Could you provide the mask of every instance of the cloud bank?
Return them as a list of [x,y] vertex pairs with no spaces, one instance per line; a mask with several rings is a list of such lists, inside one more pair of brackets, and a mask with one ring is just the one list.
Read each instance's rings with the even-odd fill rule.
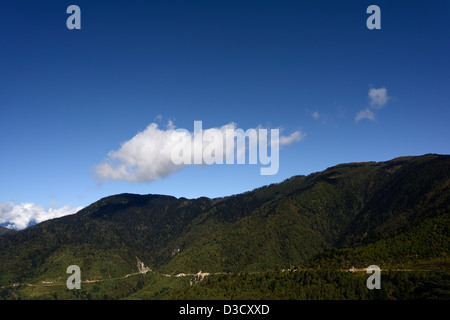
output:
[[387,103],[390,98],[387,93],[387,89],[383,87],[378,89],[374,88],[371,88],[368,93],[369,106],[362,110],[357,113],[355,117],[355,122],[359,122],[360,120],[367,119],[373,122],[376,118],[375,110],[376,111],[383,108]]
[[[175,173],[188,165],[184,164],[175,164],[172,160],[171,156],[173,148],[179,148],[180,139],[173,139],[173,134],[178,135],[184,135],[184,142],[190,145],[192,143],[190,131],[182,129],[181,131],[176,129],[172,122],[169,122],[166,129],[160,129],[156,123],[152,123],[144,130],[135,135],[133,138],[121,144],[120,148],[109,152],[104,160],[95,167],[95,178],[101,182],[108,180],[121,180],[140,183],[145,182],[151,182],[168,176]],[[229,123],[218,128],[202,129],[203,137],[211,137],[221,132],[224,136],[227,129],[236,129],[236,123]],[[280,146],[292,144],[293,142],[300,141],[305,136],[301,131],[296,131],[287,136],[280,136],[279,139]],[[211,141],[203,144],[203,150],[207,149],[222,150],[225,155],[227,146],[219,139],[211,139]],[[236,150],[236,154],[242,154],[246,150]]]
[[52,208],[46,210],[41,206],[31,203],[23,203],[17,204],[0,202],[0,224],[4,225],[8,228],[19,230],[24,229],[30,225],[35,223],[39,223],[43,221],[76,213],[84,207],[73,208],[69,204],[58,209]]

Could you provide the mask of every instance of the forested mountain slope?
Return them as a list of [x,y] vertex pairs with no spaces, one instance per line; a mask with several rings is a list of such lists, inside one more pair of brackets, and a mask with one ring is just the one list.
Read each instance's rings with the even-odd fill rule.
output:
[[122,194],[103,198],[73,215],[47,221],[20,231],[0,236],[0,286],[15,283],[40,283],[44,281],[62,282],[67,278],[66,267],[74,264],[80,266],[83,279],[107,279],[137,272],[136,257],[153,271],[168,274],[206,272],[212,273],[263,272],[292,266],[314,268],[345,268],[355,265],[362,267],[377,263],[393,267],[409,266],[447,267],[450,200],[450,155],[431,155],[404,157],[384,162],[351,163],[338,165],[307,176],[295,176],[281,183],[271,185],[238,195],[214,199],[202,198],[194,199],[176,198],[171,196]]

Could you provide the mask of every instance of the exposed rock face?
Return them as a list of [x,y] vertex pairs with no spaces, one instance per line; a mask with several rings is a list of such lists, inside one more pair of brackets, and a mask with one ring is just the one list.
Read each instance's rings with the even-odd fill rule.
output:
[[204,273],[201,271],[199,271],[190,281],[190,285],[192,285],[200,282],[206,277],[210,275],[209,273]]
[[144,263],[137,257],[136,256],[137,264],[137,265],[139,273],[144,274],[145,274],[150,271],[152,270],[148,267],[145,267]]

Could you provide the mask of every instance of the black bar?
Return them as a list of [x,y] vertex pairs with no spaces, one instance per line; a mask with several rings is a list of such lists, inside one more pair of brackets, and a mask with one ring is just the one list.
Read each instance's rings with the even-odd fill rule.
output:
[[92,317],[121,316],[126,316],[126,320],[133,316],[140,315],[142,319],[184,319],[188,318],[209,319],[235,319],[240,318],[257,319],[305,319],[310,320],[325,317],[360,317],[364,319],[398,316],[405,317],[410,317],[424,311],[431,310],[435,316],[448,309],[448,301],[426,300],[390,301],[276,301],[254,300],[223,300],[217,301],[205,300],[185,301],[181,300],[159,301],[37,301],[26,301],[0,301],[0,309],[3,314],[9,312],[13,315],[19,314],[23,317],[35,317],[40,314],[50,317],[60,318],[65,315],[72,316],[79,316],[82,320],[87,316]]

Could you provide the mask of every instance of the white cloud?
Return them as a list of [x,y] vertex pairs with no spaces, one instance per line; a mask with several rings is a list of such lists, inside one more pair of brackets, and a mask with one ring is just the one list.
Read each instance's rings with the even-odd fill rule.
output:
[[295,131],[288,136],[282,136],[279,138],[279,142],[281,146],[284,145],[289,145],[293,143],[293,142],[300,141],[307,135],[299,131]]
[[357,122],[363,119],[368,119],[372,121],[376,120],[375,119],[375,113],[368,108],[367,108],[363,110],[362,110],[356,114],[355,121],[357,121]]
[[388,97],[387,93],[387,89],[383,87],[378,89],[372,88],[369,91],[369,95],[368,93],[370,106],[374,109],[379,109],[385,106],[388,101],[390,97]]
[[311,116],[316,120],[320,118],[320,115],[318,111],[313,111],[315,112],[312,112]]
[[84,207],[79,207],[73,208],[69,204],[58,209],[52,208],[45,210],[42,206],[31,203],[21,203],[16,205],[13,203],[8,203],[0,202],[0,224],[6,225],[6,227],[19,230],[27,227],[33,223],[39,223],[46,220],[57,218],[76,213]]
[[369,106],[362,110],[357,113],[355,117],[355,121],[357,122],[363,119],[367,119],[373,121],[374,121],[376,117],[375,112],[376,111],[384,107],[387,103],[390,98],[387,93],[387,89],[384,87],[379,89],[371,88],[368,93],[369,102]]
[[[180,150],[180,143],[185,144],[190,148],[194,134],[186,130],[177,130],[171,121],[165,129],[160,129],[156,123],[152,123],[143,131],[138,133],[134,137],[122,144],[118,150],[110,151],[104,161],[95,167],[95,172],[97,180],[101,181],[108,180],[123,180],[131,182],[151,182],[168,176],[180,170],[190,164],[175,164],[172,160],[172,151],[175,149]],[[203,150],[208,147],[208,150],[223,150],[222,154],[226,154],[230,147],[225,145],[224,140],[212,138],[208,143],[202,143]],[[226,129],[236,129],[236,123],[230,123],[218,128],[202,129],[203,137],[213,137],[219,133],[225,134]],[[299,130],[286,137],[281,135],[279,139],[280,145],[287,145],[300,140],[305,136]],[[235,150],[238,156],[246,150]],[[193,143],[194,148],[193,153],[197,152],[195,143]],[[180,139],[172,139],[173,135]],[[189,163],[195,163],[194,160]]]
[[131,139],[122,144],[120,148],[109,152],[106,159],[102,163],[95,167],[97,178],[101,180],[109,179],[114,180],[124,180],[132,182],[147,182],[156,180],[160,178],[165,177],[181,169],[182,165],[175,165],[171,160],[171,151],[178,141],[172,141],[172,135],[175,130],[171,123],[168,125],[167,130],[161,130],[156,123],[152,123],[143,131],[138,133]]

